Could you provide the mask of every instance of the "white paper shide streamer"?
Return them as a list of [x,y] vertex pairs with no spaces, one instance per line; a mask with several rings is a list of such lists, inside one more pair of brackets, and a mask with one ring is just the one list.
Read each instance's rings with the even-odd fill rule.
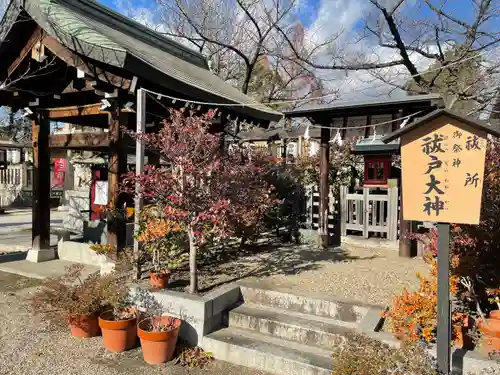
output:
[[304,134],[304,138],[305,140],[309,140],[310,138],[310,125],[307,125],[307,127]]
[[339,128],[338,130],[337,128],[336,134],[330,139],[329,143],[335,143],[340,146],[342,146],[342,139]]

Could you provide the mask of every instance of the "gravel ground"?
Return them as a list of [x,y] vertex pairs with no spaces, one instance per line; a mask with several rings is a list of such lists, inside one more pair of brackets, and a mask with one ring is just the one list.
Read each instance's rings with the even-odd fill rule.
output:
[[415,273],[427,274],[429,270],[423,259],[415,258],[411,259],[399,257],[396,251],[388,249],[378,249],[360,248],[349,246],[343,246],[343,252],[338,257],[326,255],[321,251],[310,251],[310,255],[313,260],[314,267],[303,265],[304,271],[296,273],[271,275],[259,280],[269,287],[286,287],[302,293],[322,293],[362,302],[384,306],[389,306],[394,295],[400,293],[406,287],[412,290],[417,289],[419,284]]
[[[199,286],[202,294],[213,288],[226,283],[245,279],[255,281],[264,286],[288,288],[304,293],[310,292],[327,294],[367,303],[385,306],[389,305],[395,293],[400,293],[405,286],[412,290],[418,287],[417,271],[425,275],[429,269],[422,259],[417,258],[411,259],[399,257],[397,251],[389,249],[360,248],[350,245],[343,245],[341,252],[315,250],[308,245],[290,246],[268,244],[257,247],[249,248],[241,253],[228,251],[223,254],[225,258],[199,268]],[[170,285],[171,289],[183,291],[189,282],[189,273],[185,270],[173,275]],[[149,282],[144,279],[144,286]]]
[[220,361],[214,361],[205,368],[201,369],[188,369],[180,366],[171,364],[155,366],[150,366],[144,363],[140,348],[119,354],[108,353],[103,347],[101,337],[84,340],[73,338],[66,329],[57,329],[50,326],[33,318],[26,305],[26,298],[37,288],[33,287],[21,289],[39,282],[19,276],[7,274],[0,272],[0,374],[5,375],[137,375],[158,375],[162,374],[175,375],[266,375],[259,371],[236,366]]

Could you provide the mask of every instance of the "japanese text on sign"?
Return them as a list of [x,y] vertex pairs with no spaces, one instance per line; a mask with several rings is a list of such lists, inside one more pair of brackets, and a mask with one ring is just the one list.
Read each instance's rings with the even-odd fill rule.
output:
[[413,220],[478,224],[484,171],[484,159],[486,147],[486,138],[484,133],[454,120],[449,120],[441,123],[436,121],[430,126],[417,129],[412,133],[403,136],[401,149],[402,159],[403,190],[404,210],[403,215],[406,220]]

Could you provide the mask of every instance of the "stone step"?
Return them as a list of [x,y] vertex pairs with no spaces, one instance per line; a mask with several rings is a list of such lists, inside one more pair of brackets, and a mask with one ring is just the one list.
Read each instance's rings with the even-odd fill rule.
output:
[[229,312],[229,326],[232,327],[251,330],[279,338],[302,343],[311,346],[318,346],[331,348],[343,342],[345,337],[346,333],[353,332],[356,327],[353,323],[335,320],[334,319],[312,315],[304,314],[293,311],[279,309],[267,306],[263,306],[246,303]]
[[331,375],[331,352],[320,348],[305,345],[256,332],[232,327],[228,327],[203,337],[202,346],[204,350],[212,353],[216,359],[223,360],[238,365],[257,369],[280,375]]
[[268,289],[255,286],[251,284],[240,284],[242,295],[244,302],[276,308],[289,311],[293,311],[304,314],[310,314],[323,317],[331,318],[335,320],[355,324],[359,324],[367,314],[369,310],[374,308],[382,311],[381,307],[345,300],[339,298],[326,295],[316,295],[312,294],[304,295],[297,294],[288,289],[278,288]]

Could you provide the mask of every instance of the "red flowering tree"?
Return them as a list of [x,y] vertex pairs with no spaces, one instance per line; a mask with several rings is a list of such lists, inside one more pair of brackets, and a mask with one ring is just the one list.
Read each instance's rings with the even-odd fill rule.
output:
[[189,241],[190,293],[197,293],[197,252],[211,241],[222,239],[232,235],[238,228],[255,225],[262,217],[271,204],[270,187],[265,181],[262,174],[265,166],[260,155],[253,155],[236,147],[229,152],[221,149],[221,134],[211,134],[209,130],[215,111],[199,117],[184,109],[182,110],[171,110],[169,119],[165,120],[163,127],[157,134],[136,135],[144,140],[146,147],[159,150],[165,163],[162,167],[145,166],[145,172],[139,175],[129,174],[124,180],[124,187],[127,192],[134,193],[136,181],[140,185],[143,196],[154,204],[159,217],[179,224],[185,231]]

